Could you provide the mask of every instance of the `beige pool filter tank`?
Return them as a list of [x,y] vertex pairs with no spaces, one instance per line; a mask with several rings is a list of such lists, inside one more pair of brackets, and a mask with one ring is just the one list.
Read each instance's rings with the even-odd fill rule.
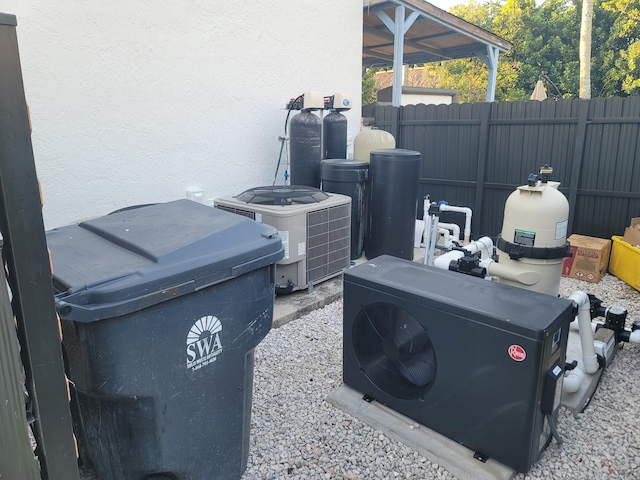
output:
[[393,149],[397,146],[394,136],[390,133],[384,130],[379,130],[372,126],[372,120],[368,118],[364,120],[363,127],[354,140],[354,150],[353,159],[366,162],[370,162],[370,153],[375,150],[382,149]]
[[528,184],[517,188],[506,200],[502,231],[496,242],[499,265],[504,271],[518,272],[519,278],[527,280],[523,283],[505,279],[498,276],[497,281],[530,290],[558,296],[563,259],[571,256],[567,235],[569,208],[568,200],[558,189],[559,182],[548,181],[552,168],[546,166],[541,169],[541,174],[532,174],[528,180]]

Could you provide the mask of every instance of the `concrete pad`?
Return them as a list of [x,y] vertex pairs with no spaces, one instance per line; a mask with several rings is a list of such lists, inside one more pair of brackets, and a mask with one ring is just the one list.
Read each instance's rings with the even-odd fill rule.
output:
[[[572,393],[562,392],[561,404],[570,410],[575,417],[583,411],[598,387],[598,381],[601,374],[606,375],[606,368],[604,372],[598,371],[592,375],[585,372],[585,379],[577,391]],[[566,361],[570,363],[574,360],[578,360],[578,368],[584,369],[582,358],[582,349],[578,329],[572,324],[569,332]],[[619,348],[615,346],[609,363],[615,358],[615,354]]]
[[[277,328],[314,310],[321,308],[342,298],[342,273],[332,278],[318,284],[314,285],[312,289],[304,289],[288,294],[284,294],[276,295],[274,303],[273,328]],[[414,248],[414,261],[422,263],[424,259],[424,248]],[[366,262],[367,260],[364,255],[353,262],[356,265]]]
[[305,289],[289,294],[276,295],[274,302],[273,329],[279,327],[289,322],[327,305],[341,298],[342,296],[342,276],[341,274],[314,286],[311,292]]
[[433,463],[437,463],[461,480],[509,480],[516,474],[514,470],[490,459],[483,463],[473,457],[474,452],[452,440],[375,401],[368,403],[362,399],[362,394],[347,386],[343,385],[332,392],[327,398],[328,403],[368,424],[373,428],[382,431],[386,435],[414,449]]

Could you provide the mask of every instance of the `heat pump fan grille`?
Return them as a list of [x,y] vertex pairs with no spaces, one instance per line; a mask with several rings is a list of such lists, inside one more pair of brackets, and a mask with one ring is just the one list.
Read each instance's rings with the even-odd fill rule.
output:
[[318,189],[312,187],[291,185],[292,186],[266,186],[258,187],[247,190],[236,197],[239,200],[249,204],[268,205],[296,205],[318,203],[330,197],[326,194]]
[[403,309],[395,305],[387,303],[377,303],[363,307],[354,322],[353,333],[356,358],[365,374],[379,389],[397,398],[406,399],[420,398],[430,389],[436,376],[437,366],[434,348],[427,332],[413,316]]

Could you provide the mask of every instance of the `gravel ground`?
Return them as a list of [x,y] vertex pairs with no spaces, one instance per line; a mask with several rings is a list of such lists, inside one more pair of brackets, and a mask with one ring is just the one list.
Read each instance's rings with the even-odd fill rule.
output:
[[[356,480],[389,479],[455,479],[444,468],[338,409],[327,404],[326,397],[342,383],[342,302],[338,301],[270,332],[256,350],[251,442],[248,466],[241,480],[269,479],[313,480],[318,479]],[[565,442],[560,446],[554,441],[528,473],[515,476],[517,480],[550,479],[585,480],[612,479],[640,479],[640,377],[635,369],[640,361],[640,346],[626,344],[607,369],[589,407],[577,417],[561,407],[558,429]],[[629,310],[628,328],[634,320],[640,320],[640,293],[608,274],[597,285],[563,278],[561,282],[561,295],[566,297],[576,289],[595,294],[606,305],[620,305]],[[95,480],[95,475],[85,470],[82,474],[84,480]]]
[[[331,408],[325,401],[328,394],[341,384],[342,366],[342,302],[336,302],[271,332],[256,350],[251,446],[248,467],[242,479],[451,479],[456,478],[441,466],[428,460],[409,448],[336,408]],[[626,344],[608,368],[591,403],[584,413],[576,417],[563,407],[560,412],[559,431],[565,442],[561,446],[553,442],[527,474],[518,474],[515,479],[570,479],[581,480],[612,479],[640,479],[640,379],[635,369],[640,361],[640,345]],[[594,294],[606,305],[619,305],[629,309],[628,326],[635,320],[640,320],[640,293],[608,274],[596,285],[562,278],[561,295],[565,297],[577,289]]]

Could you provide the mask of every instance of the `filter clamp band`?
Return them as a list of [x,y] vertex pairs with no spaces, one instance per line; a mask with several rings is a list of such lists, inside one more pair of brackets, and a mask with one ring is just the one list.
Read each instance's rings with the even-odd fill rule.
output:
[[533,247],[512,243],[505,240],[499,235],[496,242],[496,248],[501,251],[507,253],[512,260],[519,260],[523,258],[536,259],[553,259],[568,258],[572,256],[570,249],[570,243],[568,242],[561,246],[555,247]]

